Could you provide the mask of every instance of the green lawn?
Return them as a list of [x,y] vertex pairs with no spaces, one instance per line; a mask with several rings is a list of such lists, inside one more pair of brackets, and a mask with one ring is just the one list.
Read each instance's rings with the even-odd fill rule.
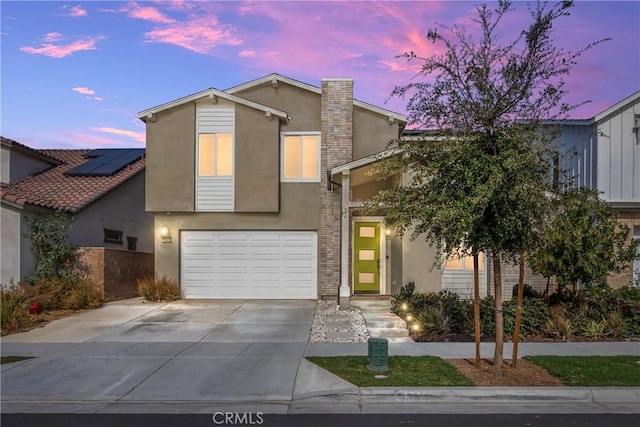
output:
[[565,385],[572,386],[632,386],[636,387],[640,386],[640,356],[532,356],[524,358],[544,368],[551,374],[559,378]]
[[33,357],[17,356],[2,356],[4,357],[0,357],[0,364],[11,363],[29,359]]
[[441,358],[430,356],[417,357],[401,356],[389,356],[389,371],[384,374],[386,378],[381,379],[375,378],[376,373],[371,372],[367,367],[368,361],[367,356],[341,356],[339,357],[307,357],[306,359],[322,368],[327,370],[359,387],[384,386],[424,387],[445,386],[472,386],[473,384],[454,367]]

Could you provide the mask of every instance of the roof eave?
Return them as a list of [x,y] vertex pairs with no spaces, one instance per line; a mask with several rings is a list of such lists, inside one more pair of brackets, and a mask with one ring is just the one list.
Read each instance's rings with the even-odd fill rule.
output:
[[187,103],[196,101],[207,98],[215,99],[217,97],[262,111],[269,115],[278,117],[284,120],[289,120],[289,116],[286,112],[263,105],[210,87],[209,89],[151,108],[138,113],[138,118],[145,122],[156,114],[163,111],[183,105]]
[[[279,82],[285,83],[314,93],[320,95],[322,94],[322,88],[305,83],[274,73],[268,75],[225,90],[226,93],[234,94],[253,87],[269,83],[273,83],[274,78]],[[373,105],[365,102],[354,99],[353,104],[354,106],[372,111],[398,121],[405,124],[409,121],[406,116]],[[327,81],[331,79],[323,79]]]
[[640,98],[640,91],[638,91],[624,99],[595,116],[593,119],[595,121],[599,121],[613,113],[627,104],[635,101]]

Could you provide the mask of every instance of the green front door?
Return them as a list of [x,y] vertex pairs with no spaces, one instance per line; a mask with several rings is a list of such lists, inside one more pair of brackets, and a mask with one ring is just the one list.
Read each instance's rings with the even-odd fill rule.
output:
[[376,222],[354,222],[354,257],[353,270],[354,276],[353,280],[355,293],[380,293],[380,223]]

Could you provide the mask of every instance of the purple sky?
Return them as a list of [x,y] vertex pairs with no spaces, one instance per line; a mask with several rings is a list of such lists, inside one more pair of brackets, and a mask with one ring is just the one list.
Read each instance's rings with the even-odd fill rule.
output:
[[[323,77],[354,77],[356,98],[404,114],[406,100],[387,99],[394,86],[409,83],[417,68],[395,57],[410,49],[426,57],[437,50],[423,37],[437,22],[466,24],[475,13],[475,2],[451,1],[359,2],[345,1],[323,2],[158,1],[150,2],[120,2],[2,1],[1,6],[1,135],[35,147],[79,148],[90,147],[144,147],[144,125],[136,118],[139,111],[209,88],[224,89],[274,72],[317,86]],[[584,54],[568,79],[569,101],[593,100],[572,113],[573,118],[589,118],[640,89],[640,1],[577,1],[569,17],[559,20],[553,34],[559,46],[575,50],[606,36],[614,39]],[[515,2],[516,11],[504,23],[505,37],[526,27],[529,17],[525,2]]]

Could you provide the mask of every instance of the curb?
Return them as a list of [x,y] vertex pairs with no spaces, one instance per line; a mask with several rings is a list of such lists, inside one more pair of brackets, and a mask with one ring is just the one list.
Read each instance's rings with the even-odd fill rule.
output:
[[301,401],[321,397],[330,398],[334,401],[343,400],[347,402],[408,404],[413,403],[468,403],[472,402],[481,403],[539,403],[616,404],[640,404],[640,387],[599,387],[595,388],[577,387],[540,387],[532,388],[510,387],[434,387],[430,388],[420,387],[364,387],[355,392],[342,392],[338,390],[295,396],[291,401]]

